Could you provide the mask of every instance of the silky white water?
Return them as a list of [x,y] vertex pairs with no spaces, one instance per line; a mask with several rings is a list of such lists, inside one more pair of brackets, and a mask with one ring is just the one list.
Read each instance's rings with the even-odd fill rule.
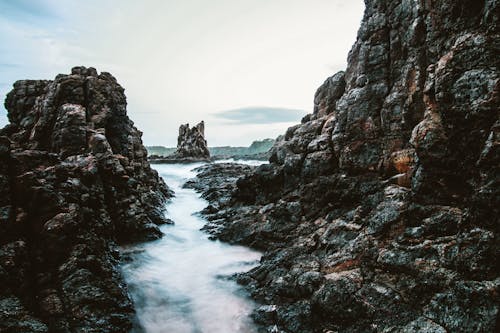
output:
[[208,203],[193,190],[181,188],[186,180],[196,175],[192,169],[203,164],[166,164],[153,166],[175,192],[175,196],[167,207],[167,216],[174,221],[175,225],[161,226],[165,235],[162,239],[128,247],[122,250],[132,253],[132,260],[124,264],[122,268],[137,314],[137,326],[133,332],[161,333],[165,332],[174,333],[232,333],[241,332],[249,333],[257,332],[249,316],[255,305],[235,282],[228,278],[234,273],[247,271],[256,265],[262,254],[245,247],[231,245],[208,239],[208,235],[199,230],[205,223],[204,219],[194,213],[203,209]]

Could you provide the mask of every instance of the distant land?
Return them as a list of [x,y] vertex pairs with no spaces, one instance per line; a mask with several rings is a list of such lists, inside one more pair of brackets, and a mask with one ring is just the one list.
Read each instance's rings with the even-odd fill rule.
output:
[[[210,154],[213,158],[226,158],[243,156],[247,157],[251,155],[260,156],[265,156],[266,154],[274,144],[275,140],[270,138],[265,139],[253,141],[250,146],[246,147],[238,146],[239,147],[226,146],[208,147]],[[167,156],[171,155],[176,151],[176,147],[152,146],[146,146],[148,153],[151,157],[156,156]]]

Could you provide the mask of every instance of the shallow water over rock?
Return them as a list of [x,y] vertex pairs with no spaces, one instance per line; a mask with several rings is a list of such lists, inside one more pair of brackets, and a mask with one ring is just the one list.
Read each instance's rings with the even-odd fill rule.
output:
[[241,246],[236,246],[209,240],[208,235],[199,230],[205,223],[204,219],[196,214],[208,204],[194,190],[181,188],[185,181],[197,175],[191,170],[203,164],[190,164],[154,165],[160,174],[175,192],[175,197],[168,205],[168,216],[175,224],[161,227],[166,236],[159,240],[122,248],[130,259],[121,267],[137,312],[137,324],[133,332],[168,332],[179,333],[240,332],[251,333],[257,331],[249,316],[255,305],[230,277],[234,273],[246,271],[255,266],[260,258],[260,253]]

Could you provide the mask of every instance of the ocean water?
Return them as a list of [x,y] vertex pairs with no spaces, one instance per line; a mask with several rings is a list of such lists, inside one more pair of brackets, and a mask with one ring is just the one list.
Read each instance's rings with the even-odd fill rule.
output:
[[[205,224],[204,219],[195,213],[203,209],[208,203],[193,190],[181,188],[186,180],[197,175],[191,170],[203,164],[175,164],[153,165],[175,193],[175,197],[167,205],[168,215],[176,224],[161,226],[165,235],[162,239],[122,248],[133,259],[123,264],[122,270],[137,312],[137,327],[131,332],[166,333],[235,333],[239,332],[252,333],[257,331],[249,316],[256,305],[230,277],[234,273],[247,271],[256,265],[260,259],[261,253],[242,246],[236,246],[208,239],[208,235],[199,229]],[[258,165],[262,162],[254,161],[247,164]]]

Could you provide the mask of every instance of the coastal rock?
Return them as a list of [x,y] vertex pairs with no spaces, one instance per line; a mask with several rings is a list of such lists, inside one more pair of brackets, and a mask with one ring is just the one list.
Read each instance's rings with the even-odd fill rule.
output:
[[177,149],[174,155],[177,158],[210,159],[210,153],[207,146],[207,142],[205,138],[204,129],[204,121],[202,121],[190,129],[189,124],[181,125],[179,128],[179,133],[178,140]]
[[[198,124],[190,129],[189,124],[180,125],[179,130],[178,141],[177,148],[174,153],[166,156],[160,156],[154,155],[150,156],[150,161],[153,163],[163,164],[178,163],[188,163],[204,161],[210,161],[210,152],[207,146],[207,142],[204,135],[204,121],[202,121]],[[165,147],[162,151],[169,151]]]
[[[347,70],[328,78],[316,93],[313,112],[279,138],[272,149],[270,162],[250,172],[241,170],[239,180],[233,173],[222,186],[232,189],[213,197],[206,196],[211,206],[203,211],[209,221],[207,231],[220,240],[248,245],[265,251],[260,265],[237,278],[263,306],[256,311],[255,318],[273,332],[494,332],[499,330],[499,273],[500,201],[499,143],[500,101],[498,1],[394,1],[368,0],[356,42],[349,53]],[[198,175],[198,182],[204,182],[209,168]],[[209,187],[198,187],[204,194],[215,190]]]
[[164,216],[164,203],[172,194],[157,172],[150,168],[141,138],[141,133],[127,116],[124,90],[110,73],[99,73],[93,68],[75,67],[70,75],[59,74],[53,81],[22,80],[15,83],[5,102],[10,124],[0,130],[0,283],[0,332],[125,332],[131,330],[134,311],[119,271],[119,254],[116,249],[117,244],[160,237],[161,233],[157,225],[168,222]]
[[[270,150],[276,140],[273,139],[254,140],[249,147],[227,146],[208,147],[210,154],[210,158],[212,161],[217,160],[225,160],[229,159],[240,160],[258,160],[267,161],[270,156]],[[176,148],[169,148],[161,146],[149,146],[151,147],[146,147],[149,153],[148,159],[153,163],[160,163],[163,161],[168,161],[169,156],[175,153]]]

